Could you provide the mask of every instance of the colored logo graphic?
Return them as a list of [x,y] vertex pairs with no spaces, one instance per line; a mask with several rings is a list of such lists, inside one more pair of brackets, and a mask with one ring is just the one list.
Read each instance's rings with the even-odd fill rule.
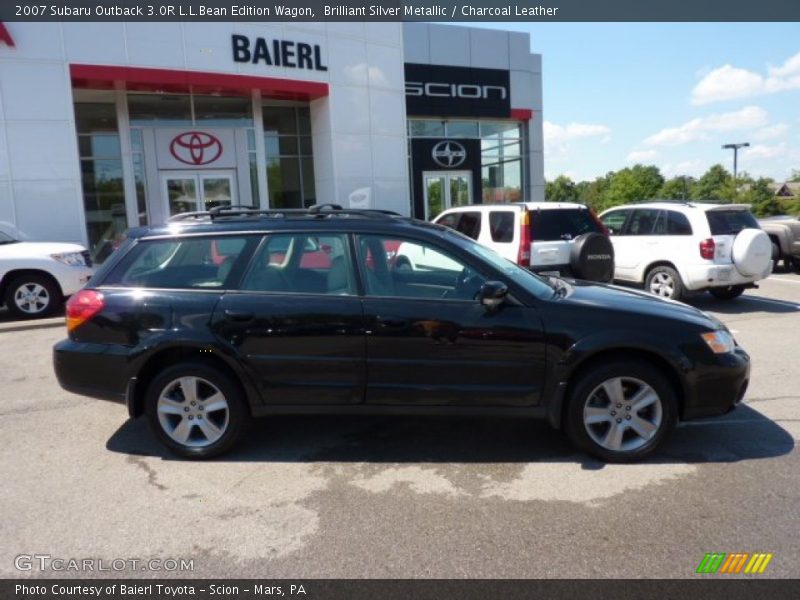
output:
[[467,155],[465,147],[458,142],[450,141],[443,141],[436,144],[432,150],[432,159],[438,164],[443,167],[452,168],[460,166],[465,160]]
[[222,153],[223,149],[222,145],[218,138],[208,133],[197,131],[191,131],[177,135],[170,143],[170,152],[175,159],[183,163],[195,166],[204,165],[211,163],[218,159]]
[[695,573],[706,574],[714,574],[718,573],[723,574],[760,574],[764,572],[773,557],[773,553],[706,553],[703,559],[697,569]]

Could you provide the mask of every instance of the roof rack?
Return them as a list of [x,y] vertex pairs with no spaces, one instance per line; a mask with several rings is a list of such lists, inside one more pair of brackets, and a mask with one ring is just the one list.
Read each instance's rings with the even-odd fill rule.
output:
[[680,199],[651,199],[647,200],[644,200],[640,202],[635,202],[630,204],[642,204],[659,203],[676,204],[680,204],[688,206],[693,206],[692,202],[688,200]]
[[324,218],[335,216],[357,216],[366,218],[389,219],[403,216],[398,213],[389,210],[373,209],[346,209],[337,204],[327,203],[329,204],[315,204],[308,208],[288,209],[263,209],[240,205],[220,205],[205,211],[195,211],[176,214],[168,219],[169,222],[177,222],[192,219],[209,219],[213,221],[217,219],[243,216],[248,217],[263,216],[273,218],[301,217]]

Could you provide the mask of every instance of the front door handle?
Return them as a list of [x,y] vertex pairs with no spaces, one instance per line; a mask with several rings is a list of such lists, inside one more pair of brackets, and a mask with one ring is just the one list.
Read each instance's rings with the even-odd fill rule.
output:
[[238,311],[229,309],[225,309],[224,313],[227,318],[233,321],[242,322],[250,321],[254,319],[254,313],[246,311]]
[[408,323],[407,319],[396,317],[378,317],[377,320],[378,324],[381,328],[388,329],[399,329],[407,327]]

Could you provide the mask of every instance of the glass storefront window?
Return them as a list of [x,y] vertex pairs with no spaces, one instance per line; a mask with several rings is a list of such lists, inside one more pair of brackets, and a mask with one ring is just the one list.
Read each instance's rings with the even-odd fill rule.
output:
[[451,121],[446,123],[446,137],[463,138],[474,138],[478,137],[478,122],[474,121]]
[[514,121],[499,121],[495,122],[489,121],[480,121],[480,132],[481,138],[491,138],[518,139],[521,137],[520,132],[520,126],[518,122]]
[[409,121],[409,131],[410,137],[444,137],[445,135],[444,121],[426,120],[413,119]]
[[302,208],[314,204],[316,200],[314,177],[310,114],[308,107],[265,105],[263,107],[265,153],[267,160],[267,184],[269,196],[269,207],[274,208]]
[[196,125],[214,126],[253,127],[252,106],[251,99],[246,97],[193,96],[194,106],[194,116]]
[[187,95],[169,94],[164,95],[158,94],[128,94],[128,102],[129,118],[131,126],[189,126],[193,124],[192,118],[191,97]]

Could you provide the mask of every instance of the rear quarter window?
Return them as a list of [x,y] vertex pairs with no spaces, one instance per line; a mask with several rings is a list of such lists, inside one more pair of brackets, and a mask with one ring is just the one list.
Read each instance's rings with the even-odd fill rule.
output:
[[239,260],[245,261],[256,245],[257,239],[253,237],[225,236],[221,237],[179,238],[140,241],[115,267],[101,285],[143,288],[187,289],[219,289],[224,288],[235,263]]
[[515,218],[515,213],[511,211],[506,210],[504,211],[491,211],[489,214],[489,226],[492,241],[498,243],[508,243],[512,242],[514,238]]
[[588,209],[577,208],[579,209],[545,209],[531,211],[532,223],[532,233],[533,241],[553,241],[573,239],[585,233],[592,232],[602,233],[599,226],[592,217]]
[[741,230],[749,228],[760,228],[756,219],[748,210],[712,210],[706,212],[707,219],[709,224],[711,235],[726,235],[739,233]]
[[456,230],[469,237],[474,240],[477,240],[480,234],[481,226],[481,212],[463,212],[456,228]]

